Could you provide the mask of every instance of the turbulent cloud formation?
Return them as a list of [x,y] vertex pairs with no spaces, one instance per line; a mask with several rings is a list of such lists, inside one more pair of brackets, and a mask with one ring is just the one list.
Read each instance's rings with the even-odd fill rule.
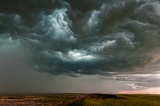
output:
[[[160,29],[160,20],[159,22],[160,14],[159,10],[160,8],[160,2],[157,0],[111,0],[70,0],[46,0],[48,1],[40,0],[16,0],[12,1],[6,0],[0,0],[0,58],[0,69],[6,69],[2,66],[9,65],[14,66],[15,62],[21,66],[25,65],[30,69],[57,75],[65,74],[70,76],[77,77],[83,75],[106,75],[110,72],[128,72],[147,66],[156,62],[160,59],[154,61],[159,51]],[[8,62],[14,62],[9,64]]]

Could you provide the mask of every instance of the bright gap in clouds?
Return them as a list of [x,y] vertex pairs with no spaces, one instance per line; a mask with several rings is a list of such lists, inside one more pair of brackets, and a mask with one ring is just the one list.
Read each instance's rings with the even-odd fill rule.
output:
[[160,94],[160,87],[154,87],[156,88],[151,88],[140,90],[126,91],[121,91],[117,93],[119,94]]

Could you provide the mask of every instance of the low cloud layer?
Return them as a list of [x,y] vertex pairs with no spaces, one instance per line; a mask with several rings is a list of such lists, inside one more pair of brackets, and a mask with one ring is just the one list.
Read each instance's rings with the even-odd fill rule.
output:
[[[158,64],[159,60],[160,20],[159,22],[160,14],[160,2],[157,0],[111,0],[91,0],[87,1],[83,0],[46,0],[48,1],[40,0],[16,0],[12,1],[8,0],[1,0],[0,3],[0,68],[2,75],[7,73],[13,73],[18,71],[19,72],[28,70],[34,73],[38,73],[40,72],[55,75],[66,75],[78,78],[84,75],[99,75],[111,77],[110,73],[116,73],[123,75],[123,73],[127,73],[131,74],[136,71],[143,70],[141,73],[145,74],[144,68],[149,67],[154,64]],[[158,71],[158,68],[153,67],[154,71]],[[152,69],[148,71],[153,74]],[[138,77],[133,75],[134,79]],[[150,86],[156,86],[156,83]],[[143,85],[147,87],[151,85]],[[140,85],[136,83],[136,85]]]

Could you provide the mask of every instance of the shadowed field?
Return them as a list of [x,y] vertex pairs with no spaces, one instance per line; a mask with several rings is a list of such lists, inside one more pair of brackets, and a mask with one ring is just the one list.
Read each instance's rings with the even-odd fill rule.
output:
[[0,98],[0,106],[39,106],[160,106],[160,95],[122,95],[104,94],[65,94],[47,94],[45,95],[6,95],[1,95]]
[[160,95],[118,95],[102,94],[91,94],[89,95],[88,95],[82,99],[80,100],[75,101],[67,105],[68,106],[160,106]]

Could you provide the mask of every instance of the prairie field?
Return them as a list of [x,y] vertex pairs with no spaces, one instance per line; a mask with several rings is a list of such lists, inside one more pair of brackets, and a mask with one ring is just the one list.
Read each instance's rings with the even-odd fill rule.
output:
[[127,94],[124,95],[120,94],[45,94],[41,95],[1,95],[0,98],[0,106],[160,106],[160,95],[147,95],[133,94],[135,95]]
[[74,102],[73,103],[68,105],[69,106],[160,106],[160,95],[109,95],[105,94],[107,95],[99,94],[93,94],[86,96],[85,99],[84,99]]

